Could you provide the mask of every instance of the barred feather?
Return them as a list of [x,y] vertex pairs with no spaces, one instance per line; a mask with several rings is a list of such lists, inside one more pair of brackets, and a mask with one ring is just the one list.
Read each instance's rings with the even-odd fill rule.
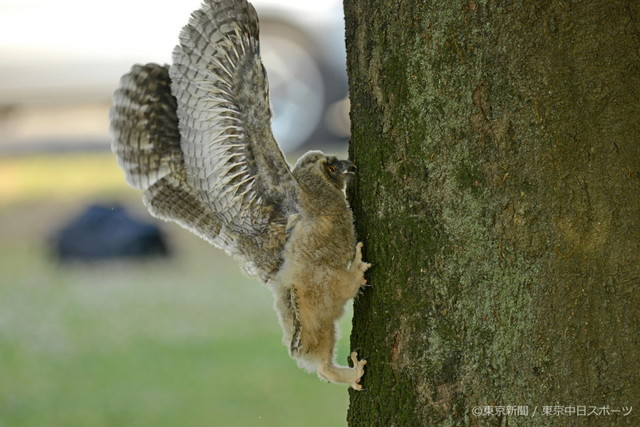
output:
[[259,55],[257,13],[247,1],[213,1],[207,2],[200,10],[193,13],[190,22],[180,33],[180,43],[173,51],[173,63],[170,69],[173,92],[178,100],[177,110],[182,138],[181,143],[190,185],[198,190],[209,208],[227,213],[226,221],[244,230],[259,230],[268,225],[272,218],[265,214],[264,209],[276,208],[281,216],[294,213],[295,207],[291,202],[296,190],[296,185],[284,157],[271,132],[267,80]]
[[286,224],[288,216],[296,213],[297,184],[285,159],[271,132],[267,80],[259,55],[257,13],[247,1],[208,0],[191,18],[180,34],[180,43],[173,51],[173,63],[170,67],[151,64],[134,66],[122,79],[115,93],[111,112],[112,148],[131,186],[145,190],[144,202],[153,215],[166,220],[172,220],[240,259],[246,271],[266,282],[277,272],[282,263],[282,250],[287,238]]
[[339,366],[334,361],[335,323],[348,299],[354,297],[364,280],[363,273],[370,266],[362,261],[361,244],[356,245],[352,214],[343,191],[347,178],[353,174],[353,165],[316,151],[305,153],[291,170],[272,134],[266,74],[259,56],[257,14],[247,0],[205,0],[205,4],[195,12],[180,34],[180,42],[173,52],[172,66],[151,65],[135,66],[121,80],[111,112],[112,148],[131,185],[144,191],[144,201],[152,215],[176,222],[240,259],[246,271],[269,283],[276,296],[275,306],[290,353],[303,368],[317,371],[321,378],[359,389],[365,362],[352,353],[353,367]]

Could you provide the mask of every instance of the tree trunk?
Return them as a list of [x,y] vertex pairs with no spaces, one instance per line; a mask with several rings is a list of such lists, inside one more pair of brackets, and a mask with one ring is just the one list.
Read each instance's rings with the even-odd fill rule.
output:
[[612,1],[544,0],[525,2],[487,1],[345,0],[352,125],[351,155],[358,166],[359,179],[350,189],[359,236],[365,243],[365,259],[375,265],[367,274],[370,285],[356,301],[351,346],[368,359],[362,392],[352,391],[348,419],[351,426],[510,425],[640,425],[640,300],[640,5],[637,0]]

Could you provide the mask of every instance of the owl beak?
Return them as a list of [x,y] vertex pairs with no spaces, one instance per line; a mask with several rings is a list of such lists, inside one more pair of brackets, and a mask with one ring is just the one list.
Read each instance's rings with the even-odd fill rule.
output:
[[350,161],[346,160],[342,160],[337,162],[338,170],[341,175],[345,176],[345,178],[350,179],[354,177],[356,172],[356,167],[354,163]]

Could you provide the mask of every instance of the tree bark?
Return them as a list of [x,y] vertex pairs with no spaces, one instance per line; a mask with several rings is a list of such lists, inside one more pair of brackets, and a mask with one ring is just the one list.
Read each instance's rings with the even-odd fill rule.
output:
[[365,259],[375,265],[367,274],[370,285],[356,301],[351,346],[368,359],[362,392],[350,391],[349,424],[353,426],[508,425],[538,426],[593,425],[640,425],[640,298],[640,4],[635,0],[544,0],[525,2],[489,1],[345,0],[352,126],[351,156],[358,166],[358,179],[349,191],[360,239],[365,242]]

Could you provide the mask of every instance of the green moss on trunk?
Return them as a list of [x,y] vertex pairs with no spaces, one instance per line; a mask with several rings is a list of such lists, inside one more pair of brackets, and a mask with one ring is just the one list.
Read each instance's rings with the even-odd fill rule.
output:
[[[640,234],[640,7],[636,1],[540,1],[517,5],[502,1],[456,1],[450,2],[345,0],[352,123],[351,155],[359,167],[359,179],[350,190],[359,236],[365,243],[365,258],[374,264],[368,278],[371,285],[356,302],[351,345],[369,359],[361,393],[351,392],[350,425],[534,425],[637,425],[639,412]],[[553,417],[540,415],[544,405],[638,407],[630,416]],[[536,417],[480,417],[472,415],[473,406],[526,405]]]

